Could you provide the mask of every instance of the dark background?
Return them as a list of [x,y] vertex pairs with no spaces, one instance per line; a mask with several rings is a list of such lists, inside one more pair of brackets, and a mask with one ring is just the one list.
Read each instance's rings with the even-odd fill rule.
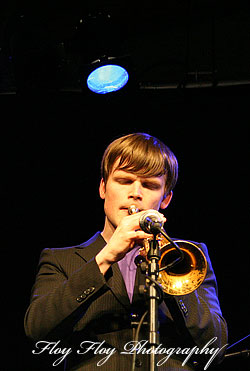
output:
[[[171,236],[206,242],[218,281],[221,307],[229,328],[229,344],[250,334],[249,308],[249,173],[250,29],[250,12],[247,2],[197,2],[193,1],[167,2],[157,4],[107,1],[87,3],[55,1],[51,4],[22,2],[10,2],[2,8],[1,17],[0,84],[2,211],[3,215],[1,261],[3,321],[1,338],[4,345],[1,370],[45,370],[39,358],[31,354],[33,347],[25,337],[23,329],[23,318],[29,302],[30,291],[35,278],[39,256],[43,248],[67,246],[83,242],[104,226],[103,204],[98,195],[101,157],[107,145],[118,136],[132,132],[146,132],[161,139],[173,150],[179,161],[179,179],[172,202],[165,213],[167,217],[166,230]],[[88,62],[103,54],[115,56],[127,55],[126,62],[131,72],[128,86],[115,94],[100,96],[90,93],[80,83],[85,75]],[[250,370],[248,359],[222,363],[220,370]],[[231,350],[249,349],[249,338]]]

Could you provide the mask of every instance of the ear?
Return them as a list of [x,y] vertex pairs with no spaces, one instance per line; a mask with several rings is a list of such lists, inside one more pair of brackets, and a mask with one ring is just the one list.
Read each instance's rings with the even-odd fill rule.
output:
[[166,209],[170,202],[172,198],[173,194],[172,190],[162,201],[160,205],[161,210],[162,209]]
[[101,198],[101,199],[105,199],[105,195],[106,191],[105,187],[105,183],[103,179],[103,177],[100,182],[99,189],[99,194]]

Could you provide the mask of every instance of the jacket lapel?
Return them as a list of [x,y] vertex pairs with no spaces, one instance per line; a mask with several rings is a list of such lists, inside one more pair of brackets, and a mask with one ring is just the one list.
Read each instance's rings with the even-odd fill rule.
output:
[[130,305],[130,301],[127,292],[124,280],[121,273],[118,263],[116,263],[112,265],[113,276],[111,281],[111,285],[110,287],[113,293],[116,297],[119,302],[127,309],[129,309]]
[[[128,310],[130,303],[126,288],[121,272],[117,263],[114,263],[111,268],[111,273],[107,280],[107,284],[118,301]],[[99,232],[97,232],[91,239],[84,243],[76,247],[75,253],[85,260],[87,262],[95,257],[107,243],[105,241]]]
[[76,249],[75,253],[85,260],[87,262],[96,256],[106,244],[105,240],[103,238],[100,233],[101,232],[97,232],[93,237],[86,242],[75,247]]

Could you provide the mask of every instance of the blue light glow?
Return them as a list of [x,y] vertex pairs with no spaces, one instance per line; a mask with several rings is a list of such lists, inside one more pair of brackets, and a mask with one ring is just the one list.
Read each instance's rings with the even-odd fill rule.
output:
[[96,69],[88,76],[87,83],[89,89],[94,92],[100,94],[104,94],[119,90],[127,83],[129,76],[125,69],[117,65],[106,65]]

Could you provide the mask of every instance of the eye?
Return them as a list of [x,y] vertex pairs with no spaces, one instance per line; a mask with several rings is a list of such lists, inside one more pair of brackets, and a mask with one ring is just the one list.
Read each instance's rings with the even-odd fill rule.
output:
[[148,181],[147,182],[143,182],[143,187],[144,187],[151,190],[159,190],[161,187],[161,185],[157,183]]
[[117,178],[114,180],[120,184],[124,185],[128,184],[132,184],[133,180],[132,182],[132,179],[128,178]]

